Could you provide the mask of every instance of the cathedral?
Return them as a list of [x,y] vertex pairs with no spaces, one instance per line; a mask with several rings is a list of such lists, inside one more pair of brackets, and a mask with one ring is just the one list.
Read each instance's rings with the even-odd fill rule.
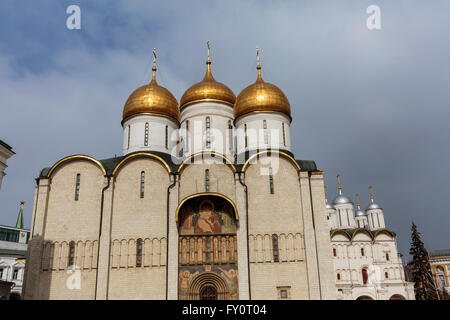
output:
[[[150,82],[133,91],[124,105],[121,124],[123,129],[123,156],[99,160],[87,155],[71,155],[42,170],[36,181],[31,237],[29,241],[23,299],[146,299],[219,300],[272,299],[356,299],[354,291],[357,275],[354,282],[348,281],[353,275],[353,269],[364,267],[372,262],[367,260],[349,270],[342,262],[354,260],[342,251],[365,242],[369,249],[376,238],[380,240],[380,251],[393,245],[391,254],[397,268],[401,266],[396,255],[395,235],[380,224],[371,224],[372,211],[364,213],[364,221],[353,217],[353,203],[340,194],[332,206],[327,204],[324,183],[324,172],[318,169],[314,161],[297,159],[291,150],[291,106],[285,94],[276,86],[263,80],[258,54],[256,81],[241,91],[237,97],[227,86],[215,80],[212,73],[208,41],[208,55],[204,79],[191,86],[182,96],[180,102],[168,90],[157,83],[156,53],[154,49],[153,75]],[[359,290],[364,294],[375,299],[387,297]]]

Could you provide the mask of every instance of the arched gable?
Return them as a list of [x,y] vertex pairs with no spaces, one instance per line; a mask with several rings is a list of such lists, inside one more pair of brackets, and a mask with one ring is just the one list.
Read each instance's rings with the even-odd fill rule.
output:
[[[373,235],[368,229],[364,228],[359,228],[355,230],[352,235],[352,240],[357,241],[365,241],[369,240],[369,241],[373,240]],[[368,239],[365,237],[362,235],[367,235],[368,237]]]
[[[395,239],[395,233],[385,228],[375,231],[374,238],[380,240],[390,240]],[[382,235],[385,235],[389,237],[388,239],[381,239],[383,238]]]
[[258,152],[254,154],[249,158],[245,162],[243,167],[242,168],[242,172],[246,170],[248,166],[254,163],[262,156],[271,156],[273,153],[278,155],[289,160],[299,171],[301,170],[300,166],[294,158],[285,152],[277,150],[264,150]]
[[139,152],[137,153],[133,153],[126,156],[117,164],[113,171],[112,175],[115,176],[116,174],[127,162],[137,158],[147,157],[155,160],[165,167],[168,173],[172,172],[170,168],[170,167],[165,160],[158,156],[154,154],[146,152]]
[[231,160],[228,159],[225,155],[215,152],[200,152],[195,154],[194,154],[185,159],[179,166],[177,170],[178,173],[182,173],[185,167],[193,163],[195,163],[195,159],[199,158],[200,157],[203,159],[216,159],[221,158],[224,164],[227,164],[228,168],[229,166],[233,172],[236,172],[236,168]]
[[62,166],[68,162],[76,160],[83,160],[90,161],[97,165],[101,170],[104,176],[106,176],[106,171],[101,162],[89,156],[85,155],[73,155],[64,158],[60,160],[52,166],[48,172],[47,177],[51,177],[52,173],[59,167]]
[[[330,237],[331,237],[332,240],[335,236],[341,235],[344,236],[347,240],[351,240],[352,237],[351,236],[346,230],[342,229],[336,229],[334,230],[333,230]],[[337,240],[339,240],[338,237]]]

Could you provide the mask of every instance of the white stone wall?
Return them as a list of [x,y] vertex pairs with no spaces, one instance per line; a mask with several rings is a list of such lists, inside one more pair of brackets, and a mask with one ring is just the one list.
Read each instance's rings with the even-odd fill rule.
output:
[[[215,102],[202,102],[195,103],[183,108],[181,111],[180,142],[182,140],[185,155],[193,154],[204,151],[212,151],[223,154],[232,159],[235,151],[233,115],[233,108],[226,104]],[[206,117],[210,117],[210,139],[211,143],[208,148],[206,141]],[[232,128],[230,133],[229,128],[230,124]]]
[[[128,118],[123,124],[123,154],[125,155],[133,152],[144,151],[157,151],[171,154],[177,151],[178,131],[179,126],[177,122],[167,117],[154,115],[141,114]],[[148,124],[148,131],[147,146],[146,144],[146,124]],[[166,145],[166,125],[167,127],[167,148]]]
[[[237,153],[239,154],[248,150],[265,149],[265,148],[280,149],[291,151],[290,121],[289,117],[282,113],[274,112],[255,112],[239,117],[236,121]],[[245,124],[247,128],[247,148],[245,145]],[[284,133],[285,135],[283,140],[283,124],[284,126]],[[264,121],[266,121],[266,130],[264,127]]]

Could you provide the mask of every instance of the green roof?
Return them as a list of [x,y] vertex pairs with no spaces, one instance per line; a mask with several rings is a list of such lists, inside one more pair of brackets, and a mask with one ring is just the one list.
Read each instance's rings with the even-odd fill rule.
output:
[[4,141],[0,140],[0,145],[1,145],[7,149],[11,151],[12,151],[12,147],[6,143]]
[[[120,156],[101,160],[98,161],[103,165],[107,176],[111,176],[115,168],[126,156]],[[156,155],[160,157],[168,164],[172,171],[172,172],[176,172],[183,159],[181,158],[174,162],[171,155],[163,152],[151,151],[153,152],[148,152]],[[319,171],[317,167],[315,162],[311,160],[295,160],[301,168],[301,171]],[[247,152],[236,157],[240,160],[238,164],[236,160],[234,164],[237,170],[241,171],[243,166],[243,162],[239,163],[248,159],[257,151],[250,152],[252,153]],[[51,167],[47,167],[42,169],[39,175],[39,178],[47,178]],[[294,155],[288,151],[284,150],[282,151],[294,158]],[[242,160],[240,156],[243,156]]]
[[436,250],[432,251],[430,255],[433,257],[448,256],[450,256],[450,249],[445,249],[441,250]]

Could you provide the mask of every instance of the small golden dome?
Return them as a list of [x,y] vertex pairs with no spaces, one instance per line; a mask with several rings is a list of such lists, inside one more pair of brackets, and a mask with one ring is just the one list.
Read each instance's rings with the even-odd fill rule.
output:
[[154,114],[169,117],[177,121],[180,121],[180,115],[178,103],[176,99],[169,90],[157,84],[155,77],[156,69],[155,62],[152,69],[153,71],[153,76],[151,82],[148,84],[140,87],[131,94],[125,104],[123,111],[123,121],[132,116],[138,114]]
[[202,81],[190,87],[183,95],[180,102],[180,109],[181,109],[193,103],[204,101],[216,101],[228,104],[232,107],[235,102],[236,98],[233,92],[225,85],[216,81],[213,77],[211,71],[211,62],[208,57],[207,63],[206,61],[207,67],[206,73]]
[[235,119],[241,116],[255,111],[264,112],[280,112],[285,114],[291,119],[290,110],[290,105],[288,100],[284,93],[276,86],[272,84],[263,81],[261,75],[261,67],[258,59],[257,71],[258,69],[258,74],[256,82],[246,87],[238,96],[234,108],[234,113]]

